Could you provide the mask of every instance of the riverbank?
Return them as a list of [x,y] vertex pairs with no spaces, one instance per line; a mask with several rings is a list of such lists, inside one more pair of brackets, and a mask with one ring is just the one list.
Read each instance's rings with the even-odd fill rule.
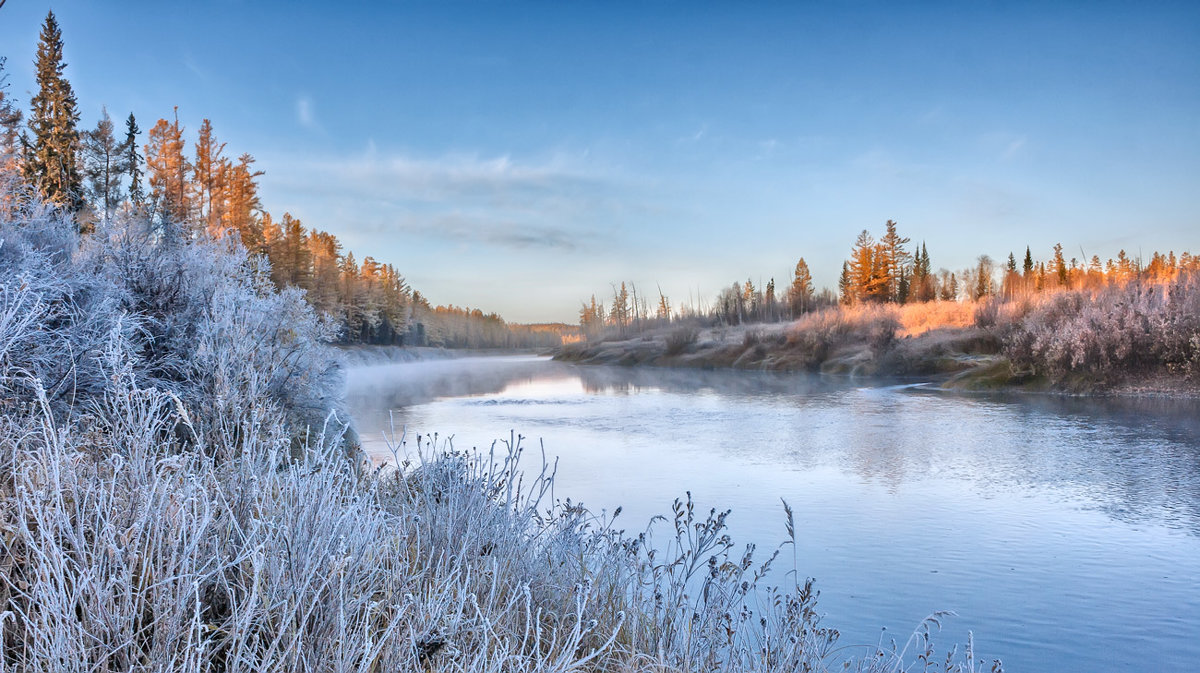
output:
[[970,326],[945,327],[899,336],[893,326],[874,324],[837,327],[835,317],[803,322],[697,328],[679,327],[656,330],[624,338],[614,337],[562,346],[553,359],[581,364],[706,369],[733,369],[767,371],[800,371],[856,379],[909,379],[926,381],[947,389],[974,391],[1009,390],[1071,394],[1145,396],[1200,397],[1200,386],[1184,377],[1163,372],[1100,379],[1086,375],[1066,375],[1056,379],[1014,362],[1005,351],[1005,340],[999,329]]

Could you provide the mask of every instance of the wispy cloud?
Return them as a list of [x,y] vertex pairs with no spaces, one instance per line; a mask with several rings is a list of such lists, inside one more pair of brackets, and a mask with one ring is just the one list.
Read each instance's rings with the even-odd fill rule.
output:
[[533,224],[460,214],[449,214],[415,222],[405,228],[411,231],[418,231],[428,236],[457,241],[475,241],[490,245],[518,249],[547,249],[565,251],[573,251],[588,247],[595,239],[595,233],[565,225]]
[[296,103],[296,115],[297,121],[302,127],[313,130],[319,129],[319,125],[316,120],[313,110],[313,104],[311,99],[307,96],[302,96],[297,98]]
[[611,241],[638,200],[635,187],[588,167],[583,155],[558,154],[538,161],[517,160],[507,155],[488,157],[464,154],[427,158],[404,155],[384,155],[376,151],[354,156],[313,160],[281,161],[268,165],[264,183],[285,193],[272,200],[312,206],[312,211],[337,213],[337,222],[310,222],[314,227],[345,230],[367,237],[398,233],[453,242],[517,249],[581,250]]
[[979,140],[980,146],[999,161],[1011,161],[1018,158],[1026,151],[1028,144],[1028,138],[1025,134],[998,131],[983,134]]
[[1027,139],[1023,136],[1010,140],[1001,153],[1001,159],[1009,160],[1017,156],[1026,145]]
[[708,124],[703,124],[698,129],[693,132],[678,138],[677,142],[682,144],[697,143],[701,141],[706,135],[708,131]]

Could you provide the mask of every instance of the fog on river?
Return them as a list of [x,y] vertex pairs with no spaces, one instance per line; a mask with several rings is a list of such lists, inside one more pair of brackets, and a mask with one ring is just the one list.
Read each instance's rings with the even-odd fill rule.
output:
[[515,356],[426,361],[349,370],[346,397],[364,445],[377,461],[392,460],[384,435],[391,429],[407,432],[406,452],[415,453],[415,435],[438,433],[459,448],[485,448],[514,431],[526,438],[528,469],[540,469],[539,442],[550,460],[558,458],[555,496],[609,512],[622,505],[622,527],[638,533],[655,514],[668,513],[672,500],[690,490],[701,507],[731,508],[734,540],[770,550],[785,538],[782,498],[796,510],[799,574],[816,578],[827,623],[843,632],[842,644],[873,644],[883,637],[903,641],[920,620],[934,610],[955,610],[938,640],[964,642],[972,629],[980,654],[1004,659],[1007,671],[1191,669],[1200,655],[1200,514],[1200,406],[1194,401],[950,393],[919,384],[883,385],[791,374],[584,367]]

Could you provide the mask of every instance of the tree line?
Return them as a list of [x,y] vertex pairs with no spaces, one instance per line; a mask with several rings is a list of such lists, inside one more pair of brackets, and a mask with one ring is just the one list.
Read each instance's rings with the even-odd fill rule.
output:
[[209,119],[203,120],[191,145],[175,108],[170,118],[157,119],[142,143],[139,122],[131,111],[120,130],[105,108],[93,129],[80,130],[78,102],[65,73],[62,32],[52,11],[48,13],[40,34],[35,63],[37,90],[30,101],[28,120],[8,91],[4,60],[0,58],[0,169],[7,180],[20,180],[47,202],[71,213],[84,235],[98,224],[119,215],[149,218],[164,239],[237,236],[248,251],[269,261],[271,279],[278,288],[295,287],[305,290],[308,301],[323,315],[337,322],[342,343],[469,347],[543,347],[560,344],[560,335],[573,327],[508,325],[499,314],[465,307],[434,306],[391,265],[367,256],[360,261],[333,234],[308,227],[288,212],[276,219],[261,203],[254,157],[246,152],[236,156],[219,140]]
[[789,286],[779,289],[773,277],[760,288],[750,278],[723,288],[710,306],[689,303],[674,311],[669,298],[660,291],[652,311],[644,294],[639,295],[633,282],[614,285],[608,305],[592,296],[579,311],[582,332],[592,337],[609,332],[637,332],[678,321],[703,322],[732,325],[795,319],[806,313],[839,305],[898,304],[967,300],[978,301],[993,297],[1009,300],[1034,293],[1101,288],[1134,282],[1169,283],[1190,272],[1200,272],[1200,255],[1153,252],[1149,259],[1131,258],[1124,250],[1103,262],[1097,254],[1086,261],[1066,255],[1062,244],[1056,244],[1047,260],[1035,260],[1028,245],[1020,262],[1013,252],[1002,265],[982,254],[973,266],[956,271],[941,268],[934,272],[926,243],[910,248],[911,239],[900,234],[897,222],[888,219],[878,240],[867,229],[860,232],[842,266],[836,293],[829,289],[815,290],[809,265],[802,256],[797,262]]

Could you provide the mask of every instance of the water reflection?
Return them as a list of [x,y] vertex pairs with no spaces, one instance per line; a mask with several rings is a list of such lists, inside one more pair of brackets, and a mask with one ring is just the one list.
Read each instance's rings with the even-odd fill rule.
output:
[[[412,422],[409,410],[436,400],[482,398],[468,403],[507,407],[510,419],[530,424],[516,429],[532,435],[536,427],[569,426],[604,433],[632,433],[718,452],[724,458],[801,470],[830,464],[894,491],[907,483],[950,478],[974,482],[981,495],[1032,489],[1052,492],[1125,522],[1156,522],[1200,534],[1200,416],[1197,401],[1160,398],[1085,398],[1042,395],[952,393],[912,384],[866,387],[857,382],[794,374],[575,366],[523,356],[464,359],[391,365],[351,371],[347,397],[360,431],[370,442],[393,421],[398,428]],[[622,406],[615,398],[638,397],[644,413]]]

